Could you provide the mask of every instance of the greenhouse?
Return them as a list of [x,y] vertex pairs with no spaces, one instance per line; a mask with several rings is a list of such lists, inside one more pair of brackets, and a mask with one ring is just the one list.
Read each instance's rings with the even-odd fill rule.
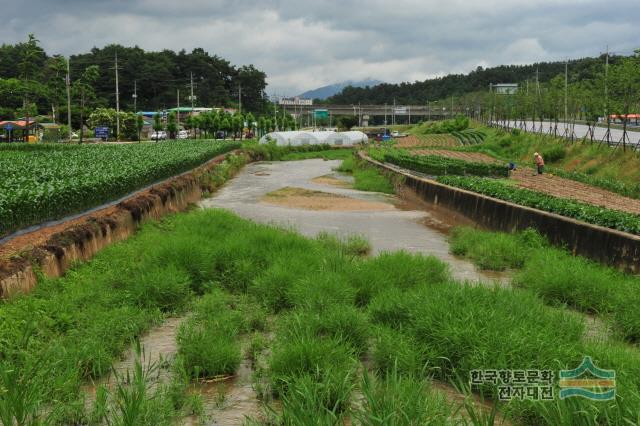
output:
[[307,132],[293,131],[284,131],[282,132],[272,132],[265,135],[259,140],[259,144],[265,144],[271,141],[275,141],[276,145],[281,146],[293,145],[292,141],[294,137],[301,133],[305,133]]
[[351,146],[360,143],[366,143],[368,139],[365,133],[358,131],[338,132],[326,131],[310,132],[300,131],[287,131],[283,132],[271,132],[261,138],[259,143],[264,144],[274,140],[278,146],[285,146],[289,145],[294,146],[326,144],[337,146]]
[[358,131],[349,131],[347,132],[335,132],[328,137],[325,141],[325,143],[336,146],[351,146],[360,143],[368,143],[368,138],[366,134],[362,132]]
[[318,132],[300,132],[300,134],[294,137],[292,141],[292,145],[296,146],[305,145],[314,145],[325,144],[328,138],[336,132],[323,131]]

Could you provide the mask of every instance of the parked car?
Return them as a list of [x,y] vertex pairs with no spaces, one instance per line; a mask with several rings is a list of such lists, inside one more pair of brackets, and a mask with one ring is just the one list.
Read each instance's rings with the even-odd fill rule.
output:
[[155,131],[150,135],[150,139],[155,141],[160,140],[166,140],[167,138],[167,133],[164,131]]
[[189,137],[189,132],[186,130],[180,130],[177,135],[177,139],[188,139]]

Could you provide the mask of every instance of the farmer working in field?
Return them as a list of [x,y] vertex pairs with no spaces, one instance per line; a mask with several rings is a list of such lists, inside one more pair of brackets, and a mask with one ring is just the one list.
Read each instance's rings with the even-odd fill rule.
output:
[[538,153],[536,153],[538,152],[534,153],[534,159],[536,166],[537,170],[537,174],[543,174],[544,168],[544,160],[542,156]]

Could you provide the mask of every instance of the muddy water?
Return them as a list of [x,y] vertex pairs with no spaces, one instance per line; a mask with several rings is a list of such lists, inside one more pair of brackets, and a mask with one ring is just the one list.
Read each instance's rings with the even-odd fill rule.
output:
[[193,416],[185,419],[184,424],[188,425],[209,424],[228,426],[244,424],[247,418],[257,418],[261,416],[260,404],[252,384],[253,369],[250,361],[245,359],[238,368],[234,377],[223,381],[213,381],[198,383],[192,387],[192,392],[198,393],[202,396],[205,413],[199,418]]
[[[201,206],[208,208],[223,208],[228,209],[243,217],[262,223],[271,223],[298,230],[303,235],[314,236],[323,231],[344,235],[359,234],[368,239],[375,254],[385,251],[405,250],[411,252],[432,255],[448,263],[455,279],[482,282],[504,281],[504,277],[500,274],[486,273],[477,269],[472,263],[449,254],[447,232],[452,226],[472,223],[453,212],[434,208],[426,203],[420,204],[418,198],[408,193],[395,196],[360,191],[316,179],[322,177],[350,182],[348,178],[333,172],[341,160],[328,161],[314,159],[305,161],[252,163],[211,198],[202,201]],[[352,211],[328,210],[317,211],[289,206],[273,205],[263,202],[265,195],[286,187],[291,187],[334,194],[366,202],[372,202],[373,206],[383,202],[394,208]]]
[[[153,375],[151,386],[152,390],[158,383],[166,383],[169,378],[169,372],[166,366],[173,358],[177,352],[176,334],[179,327],[186,317],[179,318],[170,318],[166,320],[159,326],[151,330],[140,338],[141,356],[141,361],[143,366],[147,366],[152,365],[157,367],[157,373]],[[113,388],[117,379],[116,375],[120,377],[126,376],[127,371],[131,374],[133,373],[137,356],[135,348],[131,347],[124,355],[122,360],[116,363],[113,367],[115,374],[113,372],[108,376],[93,383],[88,384],[83,387],[86,396],[85,405],[89,410],[95,402],[96,392],[99,386],[103,385],[109,388]]]

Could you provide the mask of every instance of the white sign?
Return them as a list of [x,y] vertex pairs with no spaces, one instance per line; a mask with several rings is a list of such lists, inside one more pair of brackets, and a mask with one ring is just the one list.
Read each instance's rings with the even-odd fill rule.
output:
[[310,106],[314,103],[312,99],[305,99],[297,97],[293,97],[291,98],[281,98],[279,99],[279,103],[280,105],[299,106],[301,105]]
[[403,106],[399,107],[395,107],[394,110],[394,114],[398,115],[399,114],[407,114],[407,108]]

